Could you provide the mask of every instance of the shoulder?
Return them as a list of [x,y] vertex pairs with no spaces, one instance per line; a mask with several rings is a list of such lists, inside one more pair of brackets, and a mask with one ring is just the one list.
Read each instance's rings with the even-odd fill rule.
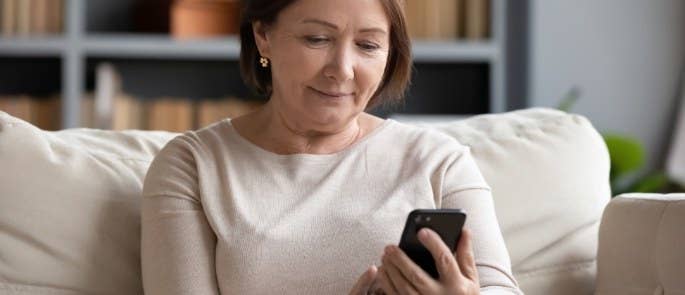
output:
[[196,157],[204,157],[211,153],[215,146],[221,146],[225,144],[224,140],[226,137],[226,120],[222,120],[197,130],[190,130],[178,135],[168,142],[160,152],[157,157],[169,157],[189,155]]
[[209,157],[211,159],[212,146],[219,144],[217,134],[221,128],[221,121],[198,130],[190,130],[178,135],[165,144],[156,156],[151,165],[148,174],[155,172],[162,172],[171,168],[176,168],[183,167],[187,170],[194,169],[198,163],[203,161]]
[[427,126],[414,125],[400,122],[390,119],[390,135],[398,141],[406,144],[408,149],[419,152],[425,152],[429,151],[433,153],[439,152],[440,153],[450,154],[467,152],[469,148],[461,143],[455,138],[443,132],[431,127]]
[[196,191],[196,184],[199,180],[200,170],[207,169],[207,163],[212,163],[216,157],[216,155],[211,154],[217,150],[210,147],[218,143],[216,134],[221,125],[218,122],[207,127],[197,130],[187,131],[178,135],[166,143],[153,160],[146,174],[144,184],[144,195],[154,194],[160,191],[166,191],[173,187],[176,191]]

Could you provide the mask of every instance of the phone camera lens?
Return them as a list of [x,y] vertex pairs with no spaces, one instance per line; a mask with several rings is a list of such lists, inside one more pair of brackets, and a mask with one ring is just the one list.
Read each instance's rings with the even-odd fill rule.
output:
[[431,221],[431,217],[429,216],[430,217],[426,217],[426,221],[429,222]]
[[415,223],[420,223],[421,219],[421,216],[419,215],[415,217]]

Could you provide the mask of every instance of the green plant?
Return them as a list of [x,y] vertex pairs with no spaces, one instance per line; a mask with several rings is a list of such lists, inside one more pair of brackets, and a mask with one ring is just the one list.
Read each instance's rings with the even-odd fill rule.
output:
[[[604,132],[602,136],[607,146],[611,161],[610,180],[613,196],[628,192],[641,192],[646,193],[650,192],[661,193],[676,191],[685,191],[682,187],[670,180],[668,176],[662,171],[654,171],[641,175],[637,174],[644,168],[645,162],[645,150],[642,143],[636,138],[628,135]],[[579,99],[581,92],[579,88],[574,86],[567,93],[557,108],[568,113]]]

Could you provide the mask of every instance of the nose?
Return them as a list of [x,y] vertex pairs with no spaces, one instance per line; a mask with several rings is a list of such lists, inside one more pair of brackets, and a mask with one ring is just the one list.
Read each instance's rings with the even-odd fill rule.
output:
[[324,70],[324,73],[327,78],[334,80],[339,83],[354,79],[355,57],[354,47],[340,44],[342,46],[336,46],[334,50],[332,50],[329,60]]

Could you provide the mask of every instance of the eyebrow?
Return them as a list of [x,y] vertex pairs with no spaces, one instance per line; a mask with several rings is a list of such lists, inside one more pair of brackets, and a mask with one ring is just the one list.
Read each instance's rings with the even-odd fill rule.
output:
[[[313,19],[309,18],[311,19],[306,19],[301,22],[306,24],[308,23],[312,23],[321,25],[337,30],[339,29],[338,26],[330,22],[318,19]],[[386,30],[383,29],[378,27],[373,27],[369,28],[364,28],[359,30],[359,32],[365,33],[370,32],[375,32],[380,33],[387,34]]]

